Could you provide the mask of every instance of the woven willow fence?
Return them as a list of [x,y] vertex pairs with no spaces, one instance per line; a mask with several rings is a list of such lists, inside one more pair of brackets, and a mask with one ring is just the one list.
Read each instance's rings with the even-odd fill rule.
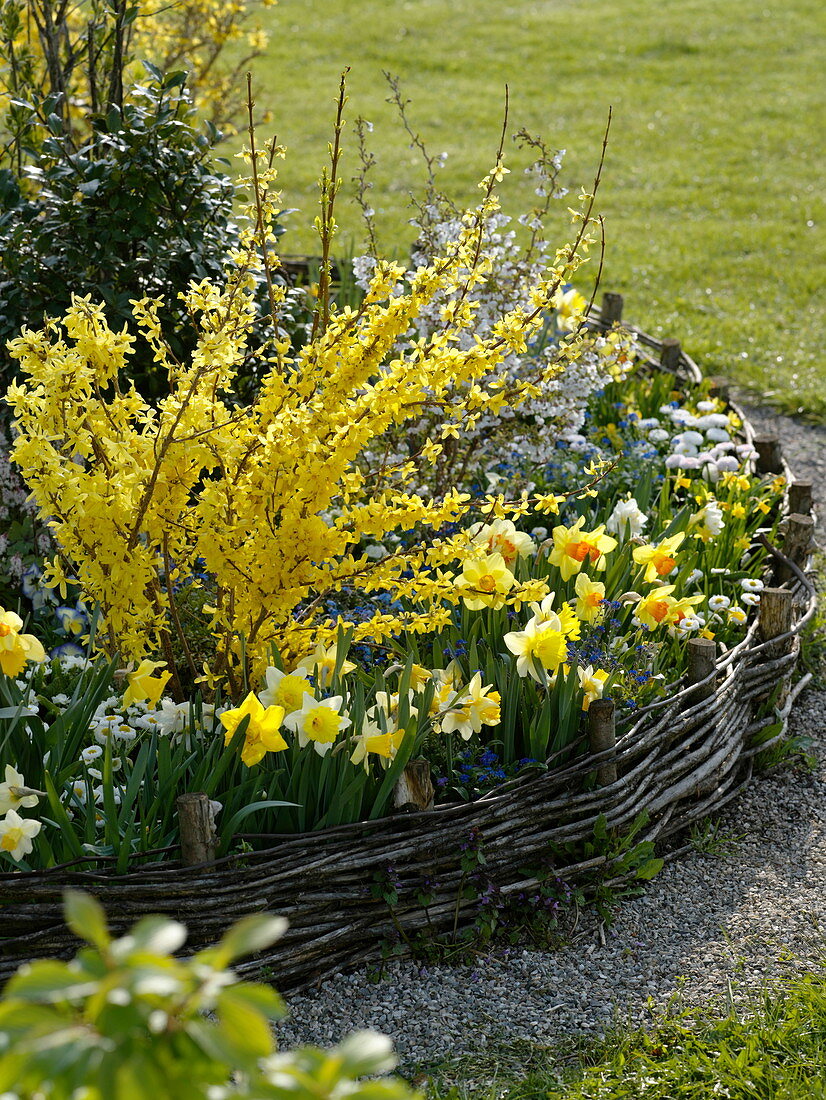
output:
[[[666,839],[734,798],[751,777],[755,756],[783,739],[792,703],[806,679],[789,686],[800,648],[800,630],[814,613],[816,593],[805,573],[812,535],[811,486],[794,482],[789,493],[791,506],[783,549],[768,548],[773,570],[756,619],[736,648],[717,654],[714,642],[695,639],[690,644],[688,674],[662,699],[615,726],[610,701],[592,704],[589,733],[542,775],[514,780],[474,803],[450,805],[307,834],[269,837],[267,849],[186,867],[173,850],[167,862],[147,864],[121,876],[107,873],[105,860],[97,871],[75,870],[69,865],[42,872],[0,874],[0,980],[4,980],[25,958],[73,953],[78,943],[63,927],[61,896],[64,886],[82,887],[102,897],[115,930],[123,930],[138,916],[161,911],[189,925],[191,947],[210,942],[235,918],[265,909],[287,916],[290,928],[279,945],[238,969],[249,974],[269,967],[279,987],[289,989],[377,956],[388,937],[453,928],[457,912],[469,919],[479,902],[462,896],[467,879],[460,866],[463,853],[477,844],[485,854],[485,875],[503,897],[529,890],[547,873],[572,882],[597,873],[612,881],[611,859],[604,854],[578,863],[561,853],[593,837],[596,820],[603,814],[609,829],[626,830],[646,810],[649,819],[635,841]],[[658,341],[637,331],[645,355],[692,383],[701,380],[700,372],[675,341]],[[777,441],[756,439],[744,417],[746,437],[757,446],[759,472],[781,472]],[[590,323],[595,327],[620,319],[621,298],[608,294]],[[376,892],[376,885],[389,876],[400,885],[393,914]],[[426,910],[413,899],[426,883],[433,900]],[[768,741],[764,730],[779,727]]]

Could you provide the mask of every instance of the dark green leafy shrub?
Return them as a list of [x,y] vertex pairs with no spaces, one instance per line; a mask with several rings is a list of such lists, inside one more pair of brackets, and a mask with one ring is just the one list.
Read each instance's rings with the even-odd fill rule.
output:
[[[74,294],[104,302],[112,328],[132,323],[130,299],[156,296],[165,302],[161,316],[162,331],[176,357],[185,357],[196,341],[190,321],[178,296],[192,280],[218,277],[226,251],[237,243],[238,231],[232,216],[235,187],[212,153],[221,134],[209,124],[197,129],[185,87],[186,73],[164,75],[147,64],[152,79],[131,89],[127,103],[93,119],[92,137],[76,151],[56,109],[48,118],[52,133],[43,144],[35,165],[24,169],[22,179],[6,168],[0,175],[0,345],[17,335],[23,326],[41,328],[45,316],[62,315]],[[164,392],[166,379],[160,376],[148,345],[138,340],[133,361],[136,387],[149,398]],[[12,365],[2,352],[0,393],[11,378]]]

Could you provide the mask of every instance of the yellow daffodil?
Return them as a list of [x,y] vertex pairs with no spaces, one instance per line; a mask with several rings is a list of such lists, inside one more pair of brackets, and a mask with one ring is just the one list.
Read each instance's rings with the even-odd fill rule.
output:
[[153,676],[153,670],[164,667],[165,662],[153,662],[149,660],[143,660],[136,670],[127,675],[127,687],[123,695],[123,703],[124,709],[134,703],[147,702],[151,708],[156,706],[171,675],[168,671],[161,674],[157,677]]
[[[335,669],[338,657],[336,644],[326,649],[323,644],[319,644],[312,654],[299,661],[295,672],[302,670],[305,674],[310,675],[317,669],[319,681],[319,686],[324,687],[330,683]],[[340,675],[345,675],[358,667],[352,662],[345,659],[341,664]]]
[[553,676],[566,659],[568,640],[563,630],[559,616],[552,612],[542,622],[531,619],[523,631],[512,632],[505,635],[503,640],[509,651],[517,657],[516,667],[519,676],[529,675],[538,682],[542,682],[542,676],[538,670],[537,665]]
[[655,588],[636,603],[635,612],[640,622],[652,629],[661,624],[676,624],[688,615],[693,613],[693,608],[704,600],[704,596],[700,594],[676,599],[671,594],[675,589],[675,585],[664,585]]
[[603,697],[604,688],[609,675],[607,671],[599,669],[595,670],[591,664],[583,668],[578,668],[577,672],[581,688],[584,693],[582,705],[582,710],[587,712],[592,701]]
[[463,569],[456,582],[466,607],[470,610],[479,610],[485,607],[499,609],[504,605],[506,595],[514,587],[515,577],[507,567],[503,556],[499,553],[480,555],[463,562]]
[[683,531],[662,540],[658,543],[635,547],[633,551],[633,559],[639,565],[645,565],[644,578],[646,582],[652,582],[659,577],[668,576],[676,567],[677,550],[686,537]]
[[241,753],[242,762],[250,767],[260,762],[267,752],[279,752],[288,748],[287,743],[279,731],[285,714],[283,706],[272,706],[264,707],[254,693],[250,692],[240,707],[223,712],[220,716],[220,720],[225,729],[225,744],[229,745],[242,721],[248,716],[249,720],[245,733],[245,740]]
[[369,763],[368,754],[377,755],[385,767],[394,759],[405,737],[405,730],[394,730],[382,733],[378,725],[368,721],[355,740],[355,746],[350,758],[353,764],[363,766],[365,771],[369,771]]
[[583,312],[587,305],[587,301],[583,295],[573,287],[559,293],[555,304],[557,313],[557,326],[563,331],[571,331],[577,327],[582,320]]
[[605,599],[605,585],[601,582],[592,580],[587,574],[581,572],[577,575],[575,586],[577,597],[575,608],[577,616],[582,620],[592,624],[603,612],[602,603]]
[[411,665],[410,688],[414,691],[421,691],[433,677],[433,671],[415,663]]
[[742,492],[747,492],[751,486],[751,482],[748,476],[729,471],[724,471],[720,477],[720,482],[723,487],[735,489]]
[[589,532],[584,530],[584,517],[580,517],[572,527],[558,526],[553,529],[554,546],[549,557],[551,563],[559,568],[563,581],[567,581],[580,571],[584,562],[589,561],[596,570],[604,570],[606,566],[605,555],[615,549],[618,544],[616,540],[605,534],[605,525],[601,525]]
[[0,852],[6,852],[13,860],[18,861],[24,856],[29,854],[33,848],[33,839],[40,831],[43,824],[39,821],[21,818],[13,809],[9,809],[0,824]]
[[635,613],[640,622],[651,630],[660,625],[671,621],[671,612],[676,602],[671,594],[675,589],[675,585],[664,585],[656,588],[637,602],[635,608]]
[[15,677],[19,675],[28,661],[40,663],[47,659],[42,644],[31,634],[21,634],[23,623],[19,616],[0,607],[0,669],[6,676]]
[[350,718],[340,714],[343,696],[335,696],[319,700],[309,693],[305,693],[301,708],[288,715],[284,724],[297,734],[301,748],[312,742],[314,749],[322,757],[330,750],[340,731],[352,724]]

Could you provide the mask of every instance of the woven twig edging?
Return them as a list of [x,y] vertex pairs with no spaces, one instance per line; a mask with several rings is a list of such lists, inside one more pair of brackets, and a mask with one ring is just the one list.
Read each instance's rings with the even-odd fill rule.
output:
[[[279,987],[293,988],[380,955],[382,944],[401,928],[406,936],[428,928],[446,930],[453,926],[463,884],[460,857],[471,842],[483,845],[486,876],[505,897],[529,889],[547,872],[572,882],[598,870],[612,878],[605,856],[566,863],[566,847],[592,837],[596,820],[603,814],[610,828],[625,829],[645,810],[651,818],[637,840],[664,839],[730,801],[750,779],[755,752],[754,736],[772,722],[781,722],[781,737],[795,693],[767,720],[755,716],[777,685],[788,681],[798,657],[800,631],[815,611],[815,590],[803,571],[792,569],[795,618],[790,632],[763,642],[754,621],[741,642],[718,658],[714,673],[699,684],[683,684],[618,727],[616,747],[560,764],[538,777],[513,780],[475,803],[439,806],[433,810],[305,834],[274,837],[268,850],[224,858],[209,866],[185,868],[175,861],[149,864],[124,876],[64,868],[41,872],[0,874],[0,982],[24,960],[43,955],[70,955],[78,941],[64,929],[61,892],[68,885],[91,890],[103,899],[115,930],[120,932],[141,915],[162,912],[187,923],[192,946],[213,941],[233,918],[267,909],[289,918],[288,934],[273,949],[238,968],[250,974],[270,967]],[[389,868],[401,887],[394,915],[372,889]],[[589,787],[583,782],[607,761],[615,762],[619,778],[606,787]],[[696,365],[681,352],[677,370],[691,383],[701,376]],[[426,882],[434,900],[426,911],[412,900]],[[698,687],[714,683],[714,695],[694,704]],[[655,351],[663,345],[638,331],[638,340]],[[460,899],[460,909],[477,903]]]

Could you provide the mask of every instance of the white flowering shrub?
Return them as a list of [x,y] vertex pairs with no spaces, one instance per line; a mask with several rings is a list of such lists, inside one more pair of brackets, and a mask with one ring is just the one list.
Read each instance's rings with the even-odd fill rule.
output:
[[[623,380],[633,362],[634,348],[631,336],[618,330],[605,334],[593,334],[584,327],[588,302],[574,286],[561,285],[539,331],[521,351],[511,350],[495,372],[503,393],[522,391],[519,401],[506,402],[499,413],[485,415],[464,429],[460,440],[448,441],[440,461],[428,470],[421,487],[443,492],[451,485],[487,490],[488,468],[508,450],[528,465],[544,462],[556,439],[566,439],[581,428],[590,396],[613,380]],[[546,233],[551,203],[568,194],[558,181],[565,150],[551,152],[542,140],[520,130],[516,140],[533,151],[535,158],[525,170],[533,182],[538,205],[516,219],[522,227],[521,239],[510,216],[498,210],[485,219],[481,230],[486,265],[473,275],[473,325],[462,332],[457,347],[466,351],[497,332],[503,318],[514,311],[532,312],[536,282],[557,265],[561,255]],[[460,212],[437,190],[433,170],[443,162],[429,155],[417,134],[412,141],[424,155],[429,175],[426,195],[411,223],[418,233],[399,293],[413,280],[416,270],[455,250],[465,227]],[[458,289],[447,295],[436,295],[420,313],[408,335],[410,349],[416,341],[429,342],[443,329],[445,319],[464,307],[466,292]],[[420,422],[406,425],[405,436],[387,453],[387,462],[402,462],[414,455],[449,411],[424,405]],[[355,285],[366,293],[379,261],[372,210],[365,197],[370,185],[362,177],[360,199],[372,250],[352,260]],[[411,132],[397,83],[390,77],[393,97],[407,130]],[[364,120],[360,120],[359,138],[364,150]]]

